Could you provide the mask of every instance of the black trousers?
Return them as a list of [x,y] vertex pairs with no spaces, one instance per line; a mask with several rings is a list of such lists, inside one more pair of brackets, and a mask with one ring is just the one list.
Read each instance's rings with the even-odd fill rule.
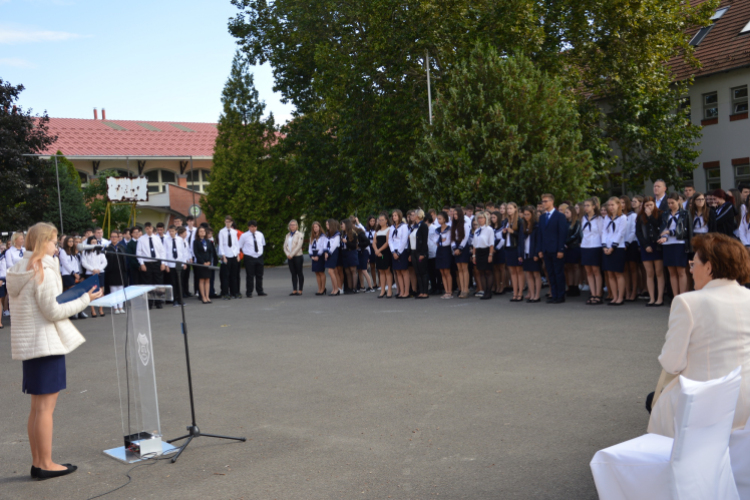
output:
[[437,293],[438,290],[442,289],[442,277],[440,273],[436,268],[436,259],[431,257],[428,261],[428,269],[430,288],[433,293]]
[[222,264],[220,269],[221,277],[221,295],[225,296],[229,295],[234,296],[239,295],[239,263],[237,257],[227,257],[226,260],[227,260],[226,264]]
[[[161,270],[161,263],[157,261],[153,262],[145,262],[144,264],[147,271],[140,271],[140,284],[149,285],[163,285],[163,273]],[[160,301],[149,300],[149,306],[153,306],[155,302],[158,308],[162,306]]]
[[557,252],[544,252],[544,262],[550,284],[550,291],[552,298],[559,299],[565,297],[566,282],[564,272],[564,259],[557,259]]
[[187,268],[181,271],[182,289],[183,297],[190,297],[189,278],[190,274],[191,266],[187,266]]
[[303,266],[303,256],[297,256],[288,260],[288,264],[292,279],[293,290],[296,291],[298,290],[298,281],[299,283],[299,291],[303,290],[304,281]]
[[128,270],[128,286],[136,285],[140,284],[140,275],[141,273],[137,267],[129,267]]
[[413,252],[412,257],[412,261],[415,271],[417,279],[417,290],[418,294],[428,294],[429,275],[428,262],[429,260],[427,255],[419,255]]
[[182,274],[181,265],[177,264],[174,268],[169,268],[169,273],[166,274],[169,278],[169,284],[171,284],[173,288],[174,304],[183,304],[183,297],[180,291],[180,286],[182,278]]
[[263,293],[263,279],[264,269],[262,256],[257,258],[245,255],[244,259],[246,272],[246,295],[251,295],[254,289],[258,294]]

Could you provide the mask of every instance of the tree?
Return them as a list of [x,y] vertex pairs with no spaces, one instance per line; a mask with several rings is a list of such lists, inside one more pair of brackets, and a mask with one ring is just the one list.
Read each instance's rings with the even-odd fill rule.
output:
[[[66,233],[77,232],[81,233],[92,224],[92,215],[85,202],[83,193],[80,187],[80,178],[72,163],[66,157],[57,157],[57,163],[60,191],[60,202],[62,206],[63,228]],[[48,201],[44,213],[43,219],[56,225],[59,230],[60,214],[60,206],[58,202],[57,182],[49,189],[46,197]],[[52,158],[48,164],[53,176],[55,175],[55,162]],[[56,155],[61,155],[61,151],[57,151]]]
[[50,170],[48,161],[30,155],[42,154],[56,141],[56,137],[49,134],[48,124],[49,118],[46,114],[33,116],[31,110],[24,110],[17,103],[20,94],[24,89],[23,85],[13,85],[0,79],[0,230],[11,231],[26,228],[43,219],[50,187],[55,184],[54,170]]
[[434,126],[426,126],[422,141],[413,159],[414,168],[410,177],[410,185],[419,198],[437,207],[447,202],[467,203],[494,199],[536,203],[542,193],[550,192],[561,198],[581,199],[588,194],[594,172],[589,151],[581,150],[581,134],[577,126],[579,118],[572,93],[564,89],[562,80],[537,69],[529,59],[523,56],[502,57],[491,47],[479,43],[466,60],[459,63],[451,73],[446,92],[439,94],[434,111]]
[[294,201],[293,183],[286,177],[287,163],[272,148],[277,139],[273,116],[263,119],[265,104],[258,99],[258,93],[254,86],[254,79],[246,59],[238,52],[234,58],[230,75],[222,93],[223,112],[219,119],[211,181],[201,203],[211,224],[216,228],[222,228],[225,215],[230,215],[236,220],[239,229],[246,230],[244,224],[250,220],[256,220],[268,243],[264,256],[266,264],[280,264],[284,258],[282,246],[283,238]]

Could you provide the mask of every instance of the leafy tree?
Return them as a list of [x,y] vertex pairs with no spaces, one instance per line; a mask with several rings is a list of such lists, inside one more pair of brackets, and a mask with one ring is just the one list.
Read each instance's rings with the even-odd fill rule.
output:
[[222,227],[225,215],[231,215],[237,222],[238,228],[244,231],[248,220],[256,220],[268,243],[264,256],[266,264],[280,264],[285,258],[282,247],[286,226],[295,205],[292,179],[287,176],[288,162],[282,159],[272,148],[277,139],[273,116],[263,119],[265,104],[259,101],[247,60],[238,51],[233,61],[230,75],[222,93],[223,112],[219,119],[211,182],[201,202],[206,211],[207,218],[216,230]]
[[438,207],[448,202],[466,203],[493,199],[512,200],[525,203],[536,202],[542,193],[551,192],[561,198],[581,199],[588,193],[593,172],[590,152],[581,150],[581,134],[576,125],[579,119],[575,102],[570,92],[565,90],[562,81],[538,69],[524,56],[501,57],[494,48],[478,44],[467,60],[459,63],[452,72],[445,94],[439,94],[434,112],[434,127],[427,126],[421,143],[414,158],[410,185],[420,198]]
[[[47,195],[47,204],[43,218],[59,227],[60,217],[60,204],[62,205],[63,228],[66,233],[81,232],[92,225],[92,215],[85,202],[83,193],[80,187],[80,178],[72,163],[66,157],[57,157],[60,191],[60,203],[58,201],[57,183],[50,186]],[[53,158],[47,165],[55,176],[55,163]],[[61,155],[60,150],[56,154]]]
[[0,78],[0,230],[9,231],[26,228],[43,219],[48,200],[49,187],[55,184],[54,170],[50,170],[48,161],[25,155],[43,154],[49,146],[56,141],[56,137],[50,135],[48,127],[49,118],[46,114],[33,116],[31,110],[24,110],[17,103],[20,94],[24,89],[23,85],[13,85]]
[[93,217],[92,223],[99,226],[102,226],[105,231],[115,228],[123,229],[129,221],[131,208],[130,204],[114,204],[110,205],[110,210],[111,222],[108,228],[103,226],[106,213],[107,199],[107,178],[111,176],[118,176],[119,174],[113,170],[99,171],[99,176],[90,180],[88,184],[83,189],[83,195],[86,203]]

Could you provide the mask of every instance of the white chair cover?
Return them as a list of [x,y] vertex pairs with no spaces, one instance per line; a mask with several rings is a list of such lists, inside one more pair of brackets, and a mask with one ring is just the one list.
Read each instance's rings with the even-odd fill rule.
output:
[[653,434],[648,434],[597,452],[590,463],[600,500],[720,499],[725,500],[739,500],[729,457],[729,441],[741,380],[741,366],[725,377],[705,382],[698,382],[680,377],[681,390],[675,415],[675,439]]
[[739,495],[741,500],[750,500],[750,421],[749,419],[744,429],[732,432],[730,439],[729,446],[732,470]]

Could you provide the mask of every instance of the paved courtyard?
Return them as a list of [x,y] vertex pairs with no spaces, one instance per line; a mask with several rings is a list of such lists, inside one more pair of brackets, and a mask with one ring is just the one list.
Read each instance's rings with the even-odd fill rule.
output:
[[[134,470],[132,483],[105,499],[432,499],[597,499],[588,463],[597,450],[646,432],[645,394],[653,390],[660,371],[657,359],[667,326],[668,308],[645,308],[642,301],[617,308],[585,306],[583,296],[562,305],[508,303],[508,295],[487,300],[377,300],[375,293],[335,298],[314,296],[314,278],[306,268],[307,289],[303,297],[291,297],[288,269],[266,269],[266,297],[203,304],[192,298],[187,308],[198,423],[203,432],[247,436],[245,443],[200,438],[192,443],[175,465],[163,460]],[[103,449],[119,446],[122,442],[110,316],[76,322],[88,341],[68,357],[68,389],[61,394],[55,415],[54,460],[78,464],[80,470],[69,477],[31,483],[26,421],[30,398],[21,393],[21,362],[11,361],[9,323],[0,333],[0,499],[86,499],[124,483],[129,467],[102,454]],[[162,429],[167,439],[182,435],[190,420],[184,354],[177,307],[153,312],[152,323]]]

